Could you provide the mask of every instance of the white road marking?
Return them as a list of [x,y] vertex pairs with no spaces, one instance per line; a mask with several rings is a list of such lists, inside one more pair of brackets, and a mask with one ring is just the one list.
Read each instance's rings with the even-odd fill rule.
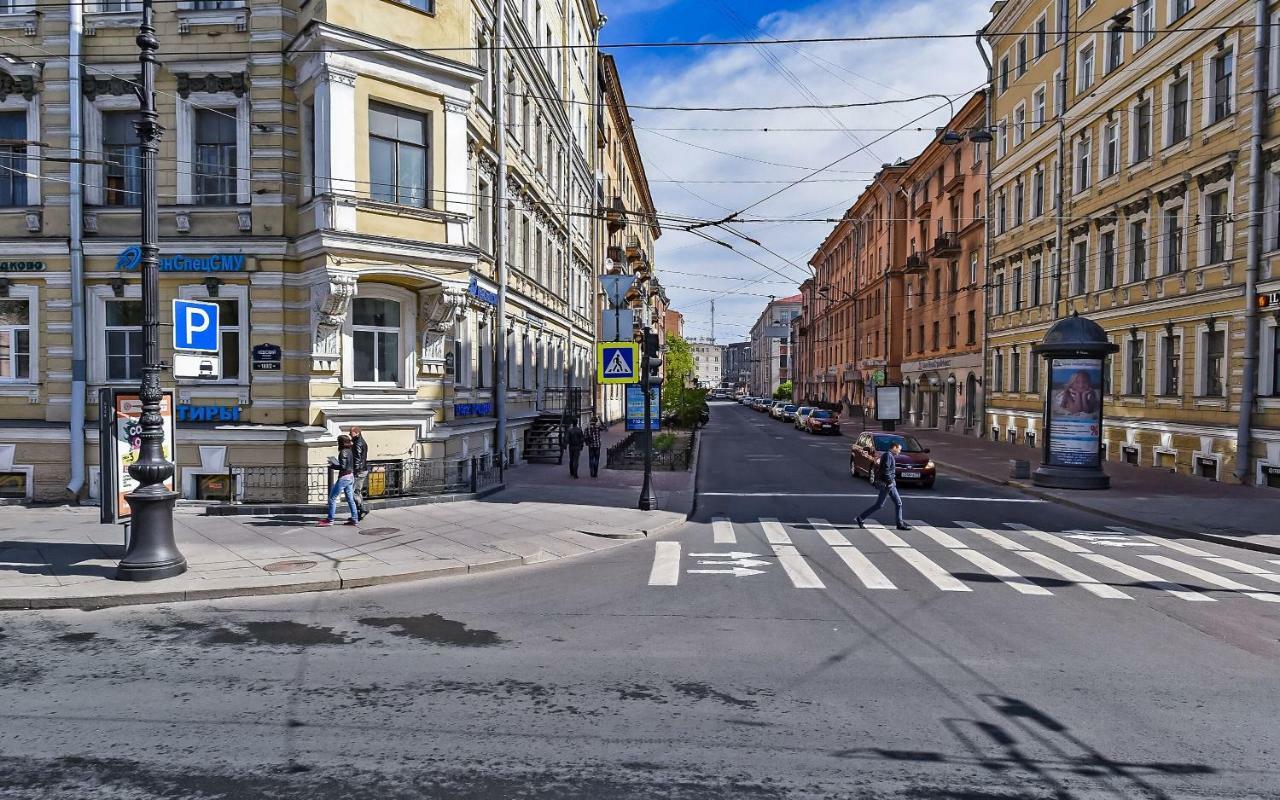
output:
[[737,540],[732,523],[728,518],[716,517],[712,519],[713,537],[714,544],[735,544]]
[[1280,603],[1280,595],[1260,591],[1255,588],[1202,569],[1165,556],[1161,556],[1141,554],[1143,558],[1163,565],[1192,576],[1211,585],[1227,590],[1239,592],[1260,601]]
[[774,545],[773,550],[785,572],[795,587],[799,589],[810,588],[826,588],[823,583],[804,558],[794,546],[784,545]]
[[1266,570],[1266,569],[1231,559],[1222,557],[1210,557],[1208,560],[1217,564],[1248,574],[1263,578],[1263,579],[1275,582],[1280,583],[1280,574]]
[[[782,497],[817,498],[877,498],[879,493],[873,492],[820,493],[787,492],[699,492],[700,496],[709,497],[759,497],[763,498]],[[1042,504],[1048,501],[1035,498],[1012,498],[961,496],[952,496],[921,492],[905,495],[914,500],[962,501],[988,503]]]
[[791,544],[792,541],[784,528],[776,518],[760,518],[760,523],[766,539],[771,544]]
[[1024,550],[1017,553],[1023,557],[1075,584],[1097,596],[1109,599],[1133,599],[1128,595],[1115,588],[1105,584],[1058,561],[1034,551]]
[[908,524],[914,528],[927,536],[941,546],[952,549],[964,547],[963,543],[946,533],[920,520],[907,520]]
[[1025,551],[1029,549],[1023,545],[972,522],[957,520],[956,524],[980,536],[1005,549],[1012,551]]
[[847,546],[851,545],[847,538],[833,527],[827,520],[819,518],[809,518],[808,521],[819,534],[826,544],[833,546]]
[[680,559],[681,545],[677,542],[656,542],[654,560],[649,580],[649,586],[677,586],[680,572]]
[[756,575],[765,574],[765,570],[759,570],[740,567],[735,567],[728,569],[691,569],[686,571],[691,574],[731,574],[735,577],[742,577]]
[[1170,593],[1184,600],[1195,602],[1215,602],[1215,599],[1189,589],[1182,585],[1167,581],[1153,574],[1101,554],[1087,553],[1080,556],[1103,565],[1119,573],[1150,586]]
[[1137,531],[1127,528],[1115,526],[1106,526],[1113,530],[1135,536],[1140,539],[1184,554],[1199,557],[1211,557],[1213,554],[1200,549],[1165,538],[1142,534]]
[[864,585],[869,589],[887,589],[892,590],[897,588],[888,577],[881,572],[864,554],[852,545],[833,546],[834,551]]
[[1018,592],[1029,595],[1043,595],[1052,596],[1052,592],[1036,584],[983,554],[973,550],[963,548],[952,551],[981,569],[1005,583]]
[[761,557],[761,554],[757,554],[748,552],[740,552],[735,551],[726,553],[689,553],[689,556],[695,558],[727,558],[732,559],[755,558]]
[[876,538],[883,544],[891,548],[908,548],[911,546],[894,532],[889,530],[880,523],[873,520],[864,520],[864,525],[872,534]]
[[1028,535],[1072,553],[1076,554],[1091,553],[1088,549],[1054,535],[1019,524],[1009,522],[1008,527],[1018,530]]
[[971,588],[963,583],[919,551],[909,548],[896,548],[892,550],[942,591],[971,592]]

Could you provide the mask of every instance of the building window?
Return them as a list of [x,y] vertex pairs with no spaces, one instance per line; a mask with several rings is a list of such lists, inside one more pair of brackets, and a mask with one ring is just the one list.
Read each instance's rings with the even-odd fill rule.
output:
[[1032,107],[1033,109],[1032,115],[1033,129],[1037,129],[1045,123],[1046,99],[1046,89],[1042,87],[1034,91]]
[[1115,231],[1108,231],[1101,234],[1100,241],[1099,286],[1099,291],[1113,288],[1115,284]]
[[959,281],[958,262],[954,260],[949,262],[949,289],[952,294],[956,293],[959,289]]
[[1107,33],[1107,72],[1108,74],[1119,68],[1123,61],[1123,47],[1124,29],[1119,26],[1112,26]]
[[31,377],[31,301],[25,298],[0,298],[0,381],[29,381]]
[[948,334],[948,344],[949,348],[953,349],[957,346],[958,324],[958,320],[956,315],[951,315],[949,319]]
[[1189,135],[1190,117],[1190,80],[1188,76],[1184,76],[1170,85],[1168,93],[1167,145],[1173,145],[1186,139]]
[[971,345],[976,344],[976,310],[971,309],[967,313],[967,331],[966,344]]
[[940,270],[934,270],[933,298],[935,300],[939,300],[941,297],[942,282]]
[[1144,99],[1136,104],[1134,108],[1132,133],[1133,137],[1133,159],[1134,163],[1145,161],[1151,157],[1152,149],[1151,145],[1152,127],[1152,104],[1150,99]]
[[1076,193],[1082,192],[1090,188],[1092,176],[1090,168],[1091,154],[1091,138],[1086,134],[1076,144],[1076,172],[1075,189]]
[[351,330],[353,354],[352,363],[354,381],[362,383],[399,384],[401,376],[401,341],[400,303],[390,299],[356,297],[352,304],[352,319]]
[[102,113],[104,176],[104,204],[108,206],[137,206],[141,204],[142,192],[142,169],[140,144],[135,125],[141,118],[137,111],[108,111]]
[[1013,134],[1015,146],[1023,143],[1025,137],[1026,119],[1025,110],[1024,106],[1020,105],[1014,110],[1013,117]]
[[993,314],[1003,314],[1005,310],[1005,298],[1003,273],[995,273],[992,284],[993,310]]
[[1047,17],[1043,15],[1035,21],[1034,36],[1035,43],[1034,47],[1035,57],[1038,58],[1046,54],[1048,47],[1047,22]]
[[1042,301],[1042,266],[1041,259],[1034,257],[1031,261],[1030,286],[1030,305],[1034,307],[1041,305]]
[[1020,178],[1014,185],[1013,194],[1013,226],[1018,228],[1023,222],[1023,217],[1025,205],[1024,196],[1024,190],[1022,182]]
[[1013,301],[1012,306],[1015,311],[1020,310],[1023,306],[1023,288],[1022,271],[1021,266],[1013,267],[1011,283],[1012,281]]
[[1020,77],[1026,74],[1027,68],[1028,56],[1027,39],[1024,37],[1019,40],[1017,47],[1017,76]]
[[994,391],[1004,391],[1004,365],[1003,352],[996,350],[993,357],[993,379]]
[[1080,241],[1073,244],[1072,272],[1073,278],[1073,294],[1082,295],[1087,292],[1088,252],[1088,241]]
[[1221,330],[1210,330],[1204,336],[1205,357],[1203,361],[1203,395],[1207,397],[1224,397],[1224,369],[1226,332]]
[[428,203],[428,121],[425,115],[383,104],[371,103],[369,109],[371,195],[375,200],[403,205],[426,207]]
[[28,136],[26,111],[0,112],[0,137],[5,143],[0,145],[0,206],[6,207],[27,206],[27,142]]
[[1144,46],[1154,39],[1156,26],[1155,13],[1155,0],[1138,0],[1134,7],[1136,21],[1134,38],[1135,44],[1135,50]]
[[1230,115],[1233,111],[1233,86],[1234,64],[1233,51],[1230,47],[1212,58],[1212,122],[1220,121]]
[[1128,352],[1127,357],[1127,380],[1126,393],[1130,395],[1142,395],[1144,391],[1145,355],[1145,342],[1140,339],[1131,339],[1127,343]]
[[1006,203],[1005,194],[1002,190],[996,197],[996,234],[1003,234],[1006,229]]
[[1006,121],[1001,120],[997,126],[996,137],[997,153],[997,157],[1001,158],[1005,157],[1008,151],[1008,126]]
[[[1029,361],[1028,392],[1035,394],[1040,394],[1040,359],[1033,351],[1029,356]],[[1034,433],[1028,431],[1026,435],[1028,440],[1028,444],[1034,447]]]
[[483,250],[487,252],[493,252],[493,200],[491,186],[486,178],[479,178],[477,182],[477,208],[476,231],[476,243]]
[[1193,6],[1193,0],[1171,0],[1171,8],[1170,23],[1174,22],[1187,14]]
[[1118,171],[1120,158],[1119,149],[1119,123],[1112,123],[1103,127],[1102,158],[1102,169],[1104,178],[1113,177]]
[[1129,228],[1130,272],[1129,281],[1134,282],[1146,280],[1147,241],[1145,220],[1138,220],[1130,223]]
[[1010,67],[1008,54],[1000,59],[1000,92],[1002,93],[1008,90],[1009,84],[1009,77]]
[[1208,194],[1205,202],[1209,225],[1208,248],[1207,256],[1209,264],[1221,263],[1227,259],[1229,208],[1228,207],[1228,193],[1225,189]]
[[1091,43],[1086,45],[1078,52],[1077,69],[1077,94],[1089,89],[1094,81],[1095,46]]
[[1169,275],[1179,273],[1182,269],[1183,233],[1183,227],[1181,217],[1181,207],[1176,207],[1165,210],[1163,230],[1165,253],[1165,265],[1164,274]]
[[1175,397],[1180,395],[1181,341],[1181,336],[1165,334],[1162,338],[1162,362],[1163,376],[1162,395]]
[[106,378],[107,382],[127,382],[141,380],[144,349],[142,325],[143,319],[143,307],[140,300],[110,299],[105,301],[105,332]]
[[940,322],[936,320],[932,322],[932,348],[936,353],[940,348]]
[[1043,169],[1037,166],[1032,175],[1031,214],[1031,218],[1040,218],[1044,213],[1044,174]]
[[237,198],[237,119],[235,113],[217,109],[197,108],[194,112],[194,187],[195,203],[203,205],[229,205],[235,203]]
[[979,254],[975,251],[970,254],[969,267],[969,284],[973,285],[977,283],[978,278],[979,258]]
[[1010,390],[1014,392],[1022,392],[1021,355],[1016,347],[1012,349],[1010,360],[1010,369],[1011,373]]

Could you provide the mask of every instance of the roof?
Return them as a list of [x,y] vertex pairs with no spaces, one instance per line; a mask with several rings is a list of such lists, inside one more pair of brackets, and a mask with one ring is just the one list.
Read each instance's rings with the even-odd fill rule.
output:
[[802,302],[802,294],[798,293],[797,294],[790,296],[777,299],[773,302],[780,303],[797,303]]

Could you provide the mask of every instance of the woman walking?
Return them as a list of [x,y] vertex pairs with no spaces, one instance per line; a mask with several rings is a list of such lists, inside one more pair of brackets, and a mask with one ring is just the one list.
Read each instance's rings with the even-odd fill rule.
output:
[[338,456],[329,458],[329,465],[338,469],[338,478],[331,487],[328,498],[328,512],[327,519],[318,521],[317,526],[326,527],[334,524],[338,497],[345,492],[350,515],[350,517],[343,525],[356,526],[359,516],[355,498],[354,479],[355,458],[351,437],[344,434],[338,437]]

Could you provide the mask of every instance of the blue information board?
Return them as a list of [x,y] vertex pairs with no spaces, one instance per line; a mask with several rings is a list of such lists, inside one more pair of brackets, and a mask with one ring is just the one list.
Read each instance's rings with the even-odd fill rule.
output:
[[[625,429],[629,431],[639,431],[644,429],[644,395],[640,386],[636,384],[627,384],[626,389],[626,420]],[[650,430],[659,430],[661,426],[660,397],[661,386],[650,387],[651,399]]]

